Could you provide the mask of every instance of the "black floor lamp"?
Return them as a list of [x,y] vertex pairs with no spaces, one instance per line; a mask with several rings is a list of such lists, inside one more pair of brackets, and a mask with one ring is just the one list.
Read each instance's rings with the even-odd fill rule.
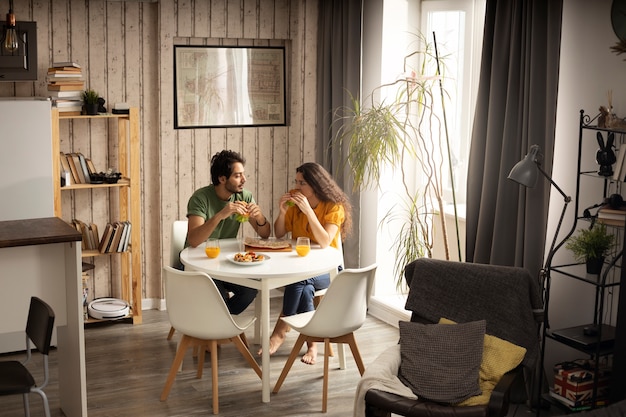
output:
[[[541,287],[544,291],[543,296],[544,309],[543,314],[543,333],[549,328],[548,315],[548,311],[550,291],[550,270],[554,254],[566,241],[567,237],[562,240],[557,244],[558,237],[568,205],[571,201],[571,197],[565,194],[563,191],[540,166],[542,157],[540,147],[536,144],[531,146],[528,154],[519,162],[513,167],[508,176],[508,178],[528,188],[533,188],[536,184],[539,171],[563,197],[564,203],[554,236],[551,243],[547,257],[541,271]],[[537,406],[537,416],[542,405],[541,398],[543,375],[543,360],[545,353],[545,337],[542,337],[541,356],[537,368],[537,373],[534,379],[538,386],[533,391],[538,397],[530,400]]]

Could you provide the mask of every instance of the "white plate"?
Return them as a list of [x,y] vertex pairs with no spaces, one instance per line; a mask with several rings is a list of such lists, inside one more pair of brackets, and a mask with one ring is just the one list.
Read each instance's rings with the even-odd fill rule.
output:
[[228,255],[227,255],[226,259],[232,263],[242,266],[253,266],[262,264],[271,258],[267,255],[265,254],[261,254],[264,256],[264,260],[260,261],[252,262],[241,262],[235,261],[234,257],[236,253],[232,253]]

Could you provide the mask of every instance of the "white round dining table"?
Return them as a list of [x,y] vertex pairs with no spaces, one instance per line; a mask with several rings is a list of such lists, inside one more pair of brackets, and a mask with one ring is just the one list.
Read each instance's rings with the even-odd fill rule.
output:
[[255,312],[257,319],[255,326],[255,341],[260,341],[262,348],[262,402],[270,402],[270,368],[269,339],[271,334],[270,327],[270,291],[277,288],[325,273],[330,273],[332,278],[337,272],[337,267],[344,261],[341,252],[333,247],[321,248],[316,244],[311,244],[311,250],[307,256],[301,257],[296,254],[294,241],[290,251],[264,251],[258,248],[255,252],[264,254],[268,258],[262,262],[253,264],[244,264],[232,262],[235,253],[244,252],[244,246],[242,239],[220,239],[220,255],[212,260],[205,255],[204,244],[197,247],[188,247],[181,252],[180,259],[186,270],[195,270],[204,272],[213,278],[224,281],[237,284],[259,290],[255,303]]

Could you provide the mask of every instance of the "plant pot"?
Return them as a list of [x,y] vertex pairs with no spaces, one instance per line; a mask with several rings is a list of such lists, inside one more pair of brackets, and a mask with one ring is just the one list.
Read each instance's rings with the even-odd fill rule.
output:
[[84,114],[89,115],[96,115],[98,114],[98,110],[99,104],[97,103],[90,104],[88,103],[83,104]]
[[604,262],[605,257],[598,257],[600,258],[596,258],[588,259],[586,261],[586,270],[588,274],[591,274],[598,275],[601,273]]

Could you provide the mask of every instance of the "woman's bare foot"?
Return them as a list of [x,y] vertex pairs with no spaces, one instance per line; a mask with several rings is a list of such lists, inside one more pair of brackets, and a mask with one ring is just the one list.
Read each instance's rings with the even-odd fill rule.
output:
[[[286,323],[279,318],[278,322],[277,322],[270,338],[269,345],[269,354],[271,355],[275,353],[285,340],[286,333],[290,328]],[[262,353],[262,348],[256,353],[260,356]]]
[[317,353],[317,347],[315,342],[311,342],[313,343],[308,343],[308,349],[301,359],[302,362],[306,364],[312,365],[316,363]]

